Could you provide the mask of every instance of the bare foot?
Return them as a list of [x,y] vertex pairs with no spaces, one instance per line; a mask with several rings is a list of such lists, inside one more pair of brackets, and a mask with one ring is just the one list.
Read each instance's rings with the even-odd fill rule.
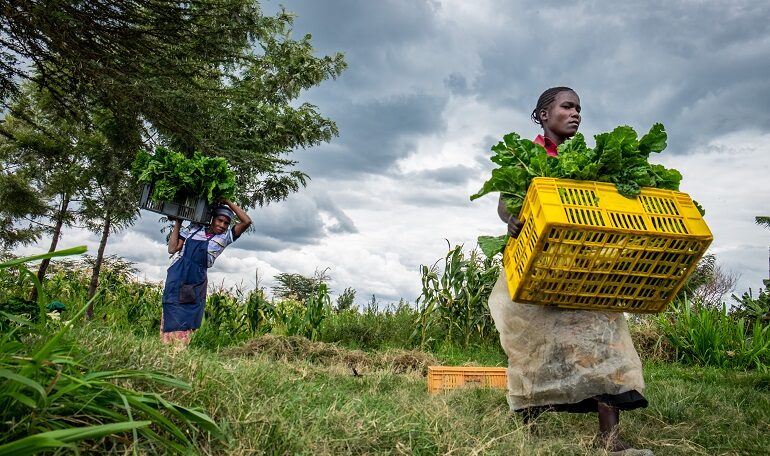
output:
[[598,446],[603,447],[607,451],[612,453],[617,452],[621,452],[634,448],[629,444],[618,437],[617,432],[608,433],[600,432],[596,437],[596,442]]

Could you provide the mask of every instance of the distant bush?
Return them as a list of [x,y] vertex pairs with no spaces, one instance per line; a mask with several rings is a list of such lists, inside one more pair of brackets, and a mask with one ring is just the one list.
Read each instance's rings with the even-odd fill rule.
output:
[[345,310],[330,316],[322,327],[319,340],[326,342],[336,342],[346,347],[367,350],[378,350],[386,348],[394,348],[409,349],[414,348],[418,344],[410,339],[418,313],[417,310],[402,300],[396,304],[391,304],[380,310],[376,303],[366,306],[363,310],[351,309]]

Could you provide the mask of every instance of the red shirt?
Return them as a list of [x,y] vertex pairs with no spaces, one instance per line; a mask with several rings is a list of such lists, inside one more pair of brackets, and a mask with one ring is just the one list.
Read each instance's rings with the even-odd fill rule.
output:
[[558,156],[557,148],[557,144],[549,138],[545,137],[541,135],[538,135],[533,142],[536,144],[543,146],[546,150],[547,154],[551,156]]

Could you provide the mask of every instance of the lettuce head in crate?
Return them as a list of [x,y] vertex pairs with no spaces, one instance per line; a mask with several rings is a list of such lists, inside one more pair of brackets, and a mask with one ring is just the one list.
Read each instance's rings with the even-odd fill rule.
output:
[[221,157],[212,157],[196,152],[190,157],[164,147],[157,147],[152,155],[144,150],[139,152],[132,165],[132,171],[138,182],[152,186],[151,199],[158,201],[164,200],[173,201],[181,197],[198,197],[205,198],[210,204],[222,198],[230,199],[234,198],[235,184],[235,175],[229,168],[227,161]]

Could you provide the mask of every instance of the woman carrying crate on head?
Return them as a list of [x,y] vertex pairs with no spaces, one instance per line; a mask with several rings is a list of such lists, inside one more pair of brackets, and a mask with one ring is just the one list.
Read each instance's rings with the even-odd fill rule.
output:
[[[647,401],[642,394],[644,387],[641,361],[635,349],[623,314],[597,311],[561,309],[554,307],[511,302],[504,271],[502,271],[489,299],[489,308],[500,335],[501,343],[508,357],[508,401],[512,410],[522,413],[527,422],[544,411],[598,412],[600,443],[612,452],[630,449],[618,436],[619,412],[647,406]],[[556,156],[558,146],[577,132],[581,119],[580,99],[574,90],[566,87],[557,87],[546,90],[540,97],[532,114],[533,121],[542,126],[544,132],[533,141],[544,147],[549,155]],[[513,214],[508,214],[502,195],[498,207],[498,214],[507,225],[509,234],[515,238],[524,224]]]
[[[175,343],[187,347],[194,331],[200,327],[204,313],[207,287],[207,270],[227,246],[235,241],[252,223],[251,219],[240,207],[228,200],[222,200],[220,205],[212,209],[212,220],[209,226],[193,223],[181,230],[182,220],[176,220],[168,241],[168,252],[173,255],[168,271],[162,300],[163,308],[161,320],[161,342],[170,344]],[[240,222],[231,227],[235,215]]]

